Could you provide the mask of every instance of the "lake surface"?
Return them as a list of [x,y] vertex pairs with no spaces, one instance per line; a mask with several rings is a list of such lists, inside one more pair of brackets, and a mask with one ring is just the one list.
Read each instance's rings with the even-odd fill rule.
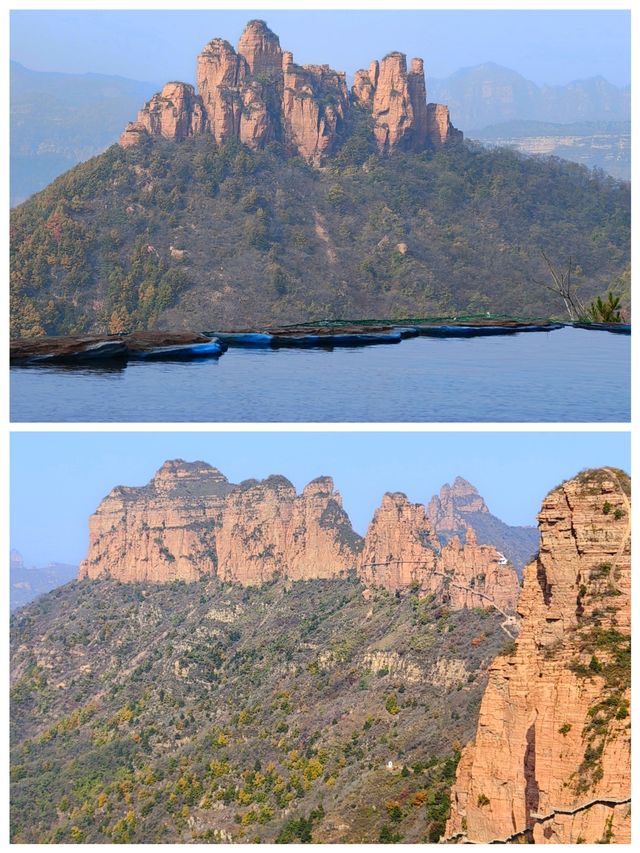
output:
[[131,363],[124,368],[100,369],[49,367],[11,368],[11,415],[14,422],[522,422],[622,422],[630,420],[630,336],[565,328],[551,332],[460,339],[414,338],[398,344],[334,350],[247,350],[232,348],[218,360],[182,363]]

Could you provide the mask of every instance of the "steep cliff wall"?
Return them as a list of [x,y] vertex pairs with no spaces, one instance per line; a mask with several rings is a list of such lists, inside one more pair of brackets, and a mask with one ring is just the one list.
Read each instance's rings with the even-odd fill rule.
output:
[[174,580],[193,581],[216,572],[215,532],[221,523],[225,498],[234,487],[218,470],[204,463],[188,463],[178,460],[165,463],[148,485],[141,488],[118,486],[103,500],[89,522],[89,549],[87,559],[81,563],[79,578],[111,577],[126,582],[146,581],[167,582]]
[[601,469],[585,472],[555,489],[544,500],[539,517],[541,544],[539,557],[527,566],[518,609],[523,621],[513,652],[494,661],[483,700],[475,741],[463,751],[452,796],[452,811],[445,836],[452,840],[477,842],[530,840],[537,843],[630,842],[630,480],[623,472]]
[[374,120],[374,134],[379,150],[388,153],[399,147],[419,151],[428,146],[437,147],[462,136],[451,125],[447,108],[443,105],[427,104],[423,60],[413,59],[408,73],[405,55],[396,52],[371,65],[368,71],[356,71],[351,97],[347,87],[345,74],[331,69],[326,65],[296,65],[291,52],[282,51],[278,38],[262,20],[248,22],[236,49],[224,39],[216,38],[209,42],[198,57],[196,74],[197,90],[185,83],[169,83],[142,108],[136,121],[128,124],[120,139],[122,147],[134,146],[146,135],[155,135],[179,141],[194,135],[209,133],[221,144],[236,139],[256,150],[273,141],[281,142],[290,152],[317,164],[336,149],[345,131],[345,122],[353,104],[367,107]]
[[325,476],[309,483],[299,496],[291,483],[283,477],[271,477],[261,483],[252,481],[230,494],[226,505],[221,528],[217,535],[218,575],[223,579],[247,585],[264,583],[277,573],[293,579],[327,578],[339,576],[354,567],[361,540],[353,531],[348,517],[342,507],[341,496],[335,491],[332,479]]
[[513,614],[519,589],[516,572],[493,546],[478,545],[471,529],[464,544],[455,537],[442,548],[423,505],[413,504],[401,493],[387,494],[375,514],[364,540],[354,531],[330,477],[313,479],[298,495],[292,483],[280,475],[233,485],[216,469],[204,463],[188,463],[178,460],[165,463],[148,485],[140,488],[117,487],[104,499],[90,520],[89,553],[80,568],[79,578],[112,577],[124,582],[152,581],[161,583],[176,580],[193,581],[212,575],[243,585],[259,585],[278,575],[294,580],[338,577],[355,569],[365,586],[401,593],[413,589],[423,595],[432,595],[453,609],[496,607]]
[[493,546],[478,545],[474,531],[469,527],[465,544],[456,537],[442,546],[422,504],[411,504],[403,493],[392,493],[384,496],[381,506],[375,513],[364,540],[364,547],[358,562],[358,574],[367,586],[382,587],[394,592],[413,588],[423,595],[433,595],[453,609],[468,607],[490,608],[495,606],[509,613],[514,613],[519,590],[519,583],[515,570]]

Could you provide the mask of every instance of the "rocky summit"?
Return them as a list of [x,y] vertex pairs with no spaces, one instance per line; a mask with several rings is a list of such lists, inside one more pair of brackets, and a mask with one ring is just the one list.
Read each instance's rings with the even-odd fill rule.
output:
[[491,513],[482,497],[473,485],[461,477],[456,477],[452,484],[444,484],[437,495],[432,498],[428,506],[428,516],[441,541],[445,542],[455,536],[464,542],[470,527],[473,531],[479,542],[493,545],[499,549],[516,568],[520,576],[524,566],[538,550],[539,540],[538,530],[533,526],[520,526],[508,525]]
[[281,475],[234,485],[206,462],[166,461],[148,485],[140,488],[117,486],[102,502],[90,520],[89,554],[80,567],[79,579],[108,577],[126,582],[168,583],[177,580],[192,582],[212,576],[241,585],[260,585],[280,576],[291,581],[345,577],[354,570],[366,589],[381,588],[393,593],[412,590],[433,597],[453,608],[497,608],[513,614],[520,586],[515,569],[493,545],[479,545],[471,528],[463,544],[456,536],[442,546],[422,504],[412,504],[403,493],[386,494],[363,539],[353,529],[331,477],[319,477],[308,484],[299,495],[291,482]]
[[630,480],[624,472],[607,469],[586,472],[554,489],[544,500],[539,518],[541,540],[539,556],[527,566],[518,608],[522,620],[520,633],[512,651],[494,661],[482,703],[475,740],[462,753],[452,797],[452,810],[446,833],[447,840],[478,843],[505,842],[564,843],[630,843]]
[[225,40],[216,37],[206,45],[198,57],[196,71],[197,89],[184,82],[168,82],[139,112],[137,120],[129,123],[119,139],[123,147],[136,146],[144,136],[160,136],[177,141],[208,133],[220,144],[238,141],[255,150],[274,142],[282,143],[289,152],[316,164],[335,151],[345,132],[351,112],[358,109],[371,116],[376,144],[382,154],[398,149],[419,151],[461,139],[463,134],[452,126],[447,106],[428,102],[422,58],[413,59],[409,71],[405,54],[394,52],[356,72],[353,86],[349,92],[344,72],[332,70],[328,65],[297,65],[290,51],[282,51],[278,38],[262,20],[252,20],[247,25],[235,49]]

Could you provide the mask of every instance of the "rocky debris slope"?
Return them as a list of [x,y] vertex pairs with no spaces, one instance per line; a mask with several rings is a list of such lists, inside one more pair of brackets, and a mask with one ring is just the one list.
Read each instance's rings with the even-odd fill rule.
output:
[[520,634],[511,654],[497,658],[490,671],[489,682],[483,698],[475,741],[463,750],[452,795],[452,809],[445,836],[450,840],[480,842],[529,840],[538,843],[630,843],[630,480],[624,472],[604,468],[585,472],[556,488],[545,498],[539,517],[541,544],[539,557],[527,566],[518,609],[522,619]]
[[280,575],[290,580],[337,578],[355,570],[367,589],[380,588],[396,593],[412,590],[423,597],[429,595],[455,609],[469,607],[496,608],[513,614],[519,589],[516,571],[494,547],[477,543],[471,529],[464,544],[457,537],[441,546],[422,504],[411,504],[403,493],[386,494],[363,540],[353,529],[331,478],[324,476],[310,482],[299,495],[292,483],[280,475],[233,485],[216,469],[204,463],[186,463],[179,460],[165,463],[149,484],[140,488],[116,487],[102,502],[90,521],[89,554],[80,569],[80,578],[112,577],[125,582],[149,581],[163,583],[179,580],[190,582],[213,576],[242,585],[260,585]]
[[315,163],[334,151],[346,129],[346,122],[352,110],[359,105],[369,111],[373,121],[373,131],[380,152],[388,153],[396,148],[416,150],[444,145],[463,136],[450,124],[448,107],[438,104],[428,104],[422,59],[413,59],[408,73],[405,54],[393,52],[379,62],[373,62],[368,71],[357,71],[351,95],[347,86],[345,73],[332,70],[328,65],[297,65],[292,53],[281,49],[278,38],[263,21],[253,20],[247,24],[235,50],[226,40],[216,38],[209,42],[197,58],[197,93],[188,83],[170,82],[140,110],[137,120],[128,124],[119,142],[125,148],[136,144],[148,134],[180,141],[191,136],[210,133],[219,144],[237,140],[256,150],[274,141],[282,143],[289,151]]
[[452,485],[444,484],[437,495],[432,498],[428,506],[428,516],[442,542],[456,536],[465,541],[468,528],[473,528],[479,542],[493,545],[511,561],[520,575],[525,565],[538,550],[539,542],[538,529],[532,526],[516,526],[508,525],[492,514],[476,488],[462,477],[456,477]]

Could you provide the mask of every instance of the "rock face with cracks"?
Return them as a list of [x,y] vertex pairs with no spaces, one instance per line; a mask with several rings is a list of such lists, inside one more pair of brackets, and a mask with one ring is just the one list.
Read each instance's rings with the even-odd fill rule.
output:
[[80,567],[80,578],[110,577],[125,582],[191,582],[212,576],[243,585],[259,585],[279,576],[294,580],[337,578],[355,570],[365,588],[381,588],[400,594],[412,590],[423,596],[432,595],[453,609],[494,607],[513,614],[518,591],[518,580],[514,569],[493,546],[478,545],[471,530],[464,545],[456,537],[442,547],[422,505],[410,503],[402,493],[386,494],[363,540],[353,529],[331,477],[316,478],[298,494],[292,483],[282,476],[271,476],[262,481],[248,480],[235,486],[218,470],[203,462],[166,461],[147,486],[136,488],[119,486],[111,491],[90,519],[89,554]]
[[604,468],[583,473],[553,490],[544,500],[539,517],[541,544],[538,558],[526,567],[518,609],[523,623],[512,653],[495,659],[482,703],[475,741],[463,750],[452,795],[452,809],[445,836],[449,840],[481,843],[529,840],[538,843],[630,843],[630,480],[624,472]]
[[364,108],[373,118],[373,131],[379,151],[385,155],[398,148],[418,151],[460,139],[462,134],[451,125],[447,106],[428,103],[422,58],[413,59],[408,71],[405,54],[395,52],[355,73],[353,89],[348,91],[345,73],[321,64],[297,65],[291,52],[282,50],[278,38],[262,20],[251,20],[241,35],[236,49],[226,40],[214,37],[198,55],[196,72],[197,90],[185,83],[170,82],[140,110],[137,120],[129,123],[120,138],[122,147],[136,145],[146,136],[161,136],[179,142],[193,135],[210,134],[221,144],[237,140],[253,149],[260,149],[273,142],[281,143],[288,152],[317,165],[337,149],[348,133],[349,118],[354,109]]

